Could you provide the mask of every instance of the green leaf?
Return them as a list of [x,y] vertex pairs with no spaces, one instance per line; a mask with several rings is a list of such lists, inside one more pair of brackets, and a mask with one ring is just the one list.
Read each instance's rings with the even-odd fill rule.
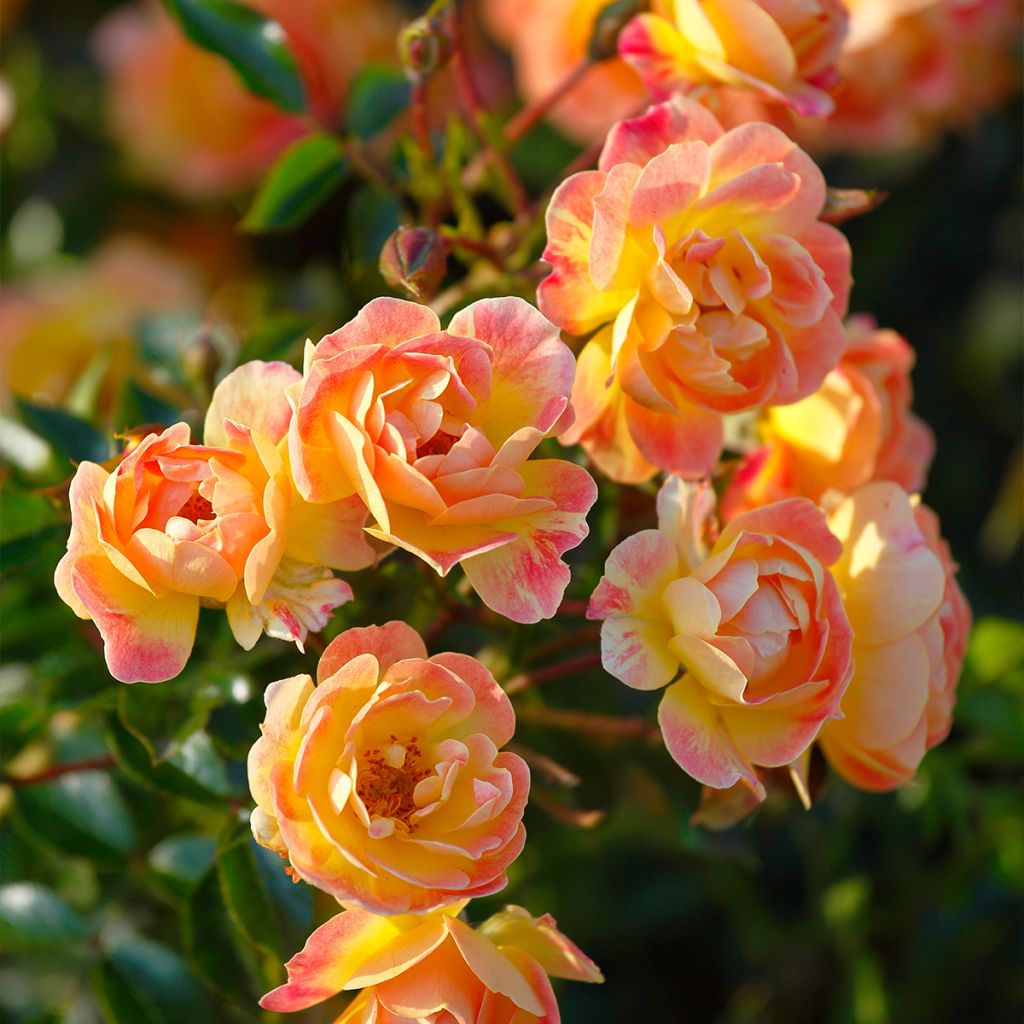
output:
[[295,59],[288,47],[284,31],[278,22],[265,18],[249,8],[231,0],[165,0],[165,5],[180,23],[186,36],[200,46],[226,59],[253,93],[270,100],[284,110],[296,113],[306,110],[305,92]]
[[94,991],[105,1018],[111,1024],[184,1024],[213,1019],[213,1008],[203,989],[194,978],[182,958],[167,947],[142,938],[134,938],[117,946],[93,974]]
[[408,107],[410,99],[409,83],[401,70],[383,65],[368,65],[360,70],[350,85],[347,115],[347,129],[360,140],[368,140],[385,129],[394,119]]
[[125,727],[144,745],[154,764],[169,760],[179,751],[190,736],[204,726],[209,715],[209,705],[194,698],[197,689],[194,678],[179,680],[175,686],[154,687],[123,686],[118,695],[118,714]]
[[141,741],[127,729],[116,716],[107,716],[107,734],[111,749],[125,773],[136,781],[158,791],[202,803],[217,803],[237,795],[229,781],[224,763],[216,751],[208,735],[202,731],[192,733],[168,759],[156,763]]
[[252,847],[256,845],[247,826],[243,829],[231,822],[218,847],[217,856],[217,873],[226,908],[232,920],[247,940],[279,961],[285,952],[274,918],[274,909],[258,869],[255,852]]
[[21,418],[27,426],[55,449],[59,455],[73,462],[90,461],[101,462],[111,457],[112,451],[111,442],[87,422],[63,410],[36,405],[18,397],[16,401]]
[[0,886],[0,948],[8,952],[62,947],[67,943],[84,938],[87,930],[85,923],[79,915],[52,891],[39,885],[24,882]]
[[303,138],[286,149],[269,171],[241,225],[242,230],[255,233],[287,230],[300,224],[331,195],[344,179],[347,169],[343,146],[339,140],[326,134],[316,133]]
[[284,871],[285,864],[280,857],[258,845],[253,838],[247,821],[232,821],[221,836],[217,857],[217,870],[220,887],[228,913],[242,935],[257,948],[279,963],[290,950],[303,942],[312,924],[312,892],[306,885],[294,883]]
[[302,343],[309,335],[313,319],[308,315],[285,313],[265,318],[244,343],[238,358],[239,364],[252,360],[287,360],[293,351],[297,355],[301,355]]
[[194,890],[213,864],[216,851],[216,843],[212,837],[200,834],[183,834],[169,837],[153,847],[148,856],[149,865],[153,871],[167,887],[179,895],[187,896]]
[[201,976],[211,985],[230,998],[243,1003],[254,1000],[257,986],[264,983],[254,984],[256,969],[251,959],[245,956],[240,946],[238,930],[227,911],[216,871],[209,871],[186,904],[182,918],[183,944],[190,962]]
[[21,819],[35,837],[68,853],[100,861],[119,859],[131,853],[136,841],[134,826],[125,800],[107,772],[94,770],[70,773],[50,782],[21,787],[16,790],[16,803]]
[[54,502],[40,495],[14,489],[7,485],[0,493],[0,543],[6,543],[16,539],[33,536],[63,521]]

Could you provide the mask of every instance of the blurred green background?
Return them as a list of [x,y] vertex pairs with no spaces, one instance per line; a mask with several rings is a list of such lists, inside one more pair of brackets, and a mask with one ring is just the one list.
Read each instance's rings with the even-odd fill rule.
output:
[[[1021,583],[1021,111],[1016,103],[985,118],[974,130],[909,157],[827,163],[830,184],[887,188],[892,196],[878,211],[847,224],[857,281],[851,306],[906,334],[917,350],[916,409],[937,433],[938,452],[925,500],[939,513],[977,622],[963,678],[953,734],[926,758],[917,783],[898,794],[871,797],[831,777],[813,811],[772,802],[744,826],[713,834],[690,825],[698,790],[655,745],[540,725],[527,709],[560,708],[652,716],[652,702],[591,670],[524,694],[517,741],[555,759],[580,779],[569,788],[539,772],[526,821],[530,839],[505,892],[471,907],[474,920],[509,901],[552,915],[607,973],[605,986],[559,986],[566,1024],[661,1022],[668,1024],[927,1024],[1020,1021],[1024,1012],[1024,641]],[[263,685],[316,664],[270,640],[243,654],[216,613],[203,613],[196,653],[182,678],[159,687],[125,687],[110,680],[91,634],[54,595],[51,577],[68,532],[55,504],[37,493],[105,440],[44,418],[29,423],[52,441],[52,459],[40,474],[5,468],[2,515],[2,667],[0,671],[0,1017],[18,1024],[272,1020],[254,1007],[329,904],[282,876],[278,860],[248,842],[244,757],[261,721]],[[103,133],[100,78],[87,41],[106,3],[38,1],[4,34],[0,70],[19,100],[0,155],[0,270],[6,288],[92,252],[114,226],[166,236],[178,223],[230,226],[246,205],[183,206],[132,181]],[[303,336],[336,326],[384,287],[375,269],[377,251],[398,216],[388,199],[352,183],[298,231],[260,238],[237,236],[229,257],[249,281],[247,326],[213,348],[243,357],[294,356]],[[580,618],[524,629],[469,610],[455,587],[439,588],[418,565],[396,559],[353,580],[358,600],[340,610],[329,631],[400,616],[425,629],[447,616],[443,647],[474,652],[485,645],[495,666],[519,671],[593,649],[594,633]],[[120,426],[197,412],[203,396],[191,362],[202,322],[147,321],[135,341],[158,373],[119,408]],[[628,513],[605,484],[591,539],[575,553],[571,597],[586,598]],[[545,181],[574,154],[568,144],[542,129],[514,154],[528,181]],[[97,769],[31,785],[17,782],[55,762],[97,758]],[[340,1003],[294,1016],[293,1020],[331,1021]]]

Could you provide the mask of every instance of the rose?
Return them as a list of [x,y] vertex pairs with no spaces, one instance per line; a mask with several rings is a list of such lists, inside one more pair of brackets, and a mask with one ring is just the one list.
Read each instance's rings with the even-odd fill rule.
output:
[[262,632],[295,642],[301,651],[308,632],[322,630],[335,607],[353,598],[350,584],[335,578],[329,569],[356,570],[371,565],[376,556],[363,531],[366,516],[363,504],[354,498],[316,506],[305,502],[297,492],[289,472],[287,436],[292,414],[284,390],[301,376],[285,363],[250,361],[227,375],[215,389],[204,425],[205,442],[234,453],[226,459],[214,453],[209,460],[210,476],[200,484],[200,495],[208,500],[213,514],[249,537],[247,545],[235,545],[244,562],[238,565],[239,584],[225,607],[235,639],[245,650],[253,647]]
[[267,690],[267,716],[249,758],[249,782],[256,804],[251,823],[257,840],[287,857],[298,875],[341,900],[378,913],[422,912],[457,899],[496,892],[506,884],[505,869],[522,849],[525,833],[521,821],[529,787],[529,770],[517,755],[499,750],[512,736],[515,723],[511,703],[483,665],[467,655],[449,653],[427,658],[422,639],[407,625],[393,621],[384,626],[349,630],[331,642],[320,661],[317,686],[304,674],[280,681]]
[[[845,347],[842,325],[849,285],[849,247],[840,232],[819,220],[825,197],[825,185],[817,166],[778,129],[758,122],[724,132],[713,116],[695,102],[680,98],[616,126],[609,135],[596,170],[574,174],[557,189],[547,213],[548,243],[544,256],[553,268],[537,292],[540,309],[563,328],[578,335],[598,330],[580,355],[581,373],[572,397],[580,419],[563,441],[582,441],[592,458],[616,479],[639,479],[660,467],[683,476],[703,475],[713,467],[722,446],[722,414],[797,401],[816,390]],[[636,450],[616,450],[623,443]]]
[[560,1015],[548,975],[591,983],[603,981],[597,966],[557,929],[556,921],[547,915],[534,919],[521,907],[509,906],[474,929],[455,916],[463,903],[426,916],[378,917],[354,908],[341,913],[313,932],[302,951],[287,963],[289,982],[264,996],[260,1006],[277,1012],[293,1012],[314,1005],[340,991],[363,990],[346,1009],[336,1024],[369,1024],[373,1022],[454,1021],[469,1024],[557,1024]]
[[370,534],[415,553],[443,575],[460,562],[471,584],[486,604],[519,623],[553,616],[570,575],[559,556],[587,536],[585,514],[596,498],[596,486],[583,468],[562,460],[526,460],[544,437],[560,433],[572,417],[569,400],[575,361],[553,326],[525,301],[515,298],[484,299],[455,314],[446,332],[432,311],[413,302],[381,297],[369,303],[355,319],[307,350],[303,380],[287,389],[295,411],[290,438],[292,468],[300,494],[318,504],[358,494],[373,518]]
[[723,497],[723,514],[728,519],[742,510],[790,496],[802,496],[818,502],[829,490],[844,495],[873,480],[892,480],[911,492],[922,489],[934,450],[934,438],[928,427],[911,412],[912,394],[910,375],[915,355],[907,341],[893,330],[879,330],[869,316],[855,316],[847,323],[847,348],[840,363],[814,394],[794,404],[765,409],[761,426],[763,445],[744,459]]
[[667,99],[674,91],[700,85],[738,86],[755,90],[761,97],[784,104],[800,114],[827,118],[835,106],[827,91],[839,80],[835,66],[847,28],[847,8],[836,0],[806,0],[800,3],[788,3],[783,0],[655,0],[652,12],[638,15],[626,26],[619,38],[619,54],[640,74],[654,98]]
[[189,444],[189,427],[181,422],[158,434],[149,434],[125,455],[113,472],[87,460],[79,465],[70,488],[72,525],[66,553],[55,570],[55,584],[60,597],[82,618],[94,620],[101,634],[109,673],[121,681],[159,681],[175,676],[185,664],[194,640],[200,597],[226,602],[235,590],[238,579],[234,561],[250,539],[230,524],[214,516],[208,501],[199,493],[200,486],[210,475],[209,458],[217,454],[227,463],[238,461],[236,453]]
[[830,528],[843,541],[843,553],[833,569],[854,631],[854,674],[842,703],[843,719],[827,723],[820,737],[821,748],[833,767],[853,785],[884,792],[912,779],[926,751],[943,740],[949,731],[956,688],[970,625],[970,610],[955,579],[955,566],[939,533],[935,513],[914,503],[902,489],[892,483],[872,483],[847,498],[829,517]]
[[714,788],[726,788],[743,779],[762,799],[765,792],[754,768],[790,765],[810,746],[825,721],[836,716],[850,673],[851,632],[835,582],[826,568],[841,555],[839,542],[828,529],[823,512],[802,498],[779,502],[734,518],[708,550],[705,542],[713,500],[708,488],[670,479],[659,495],[659,528],[632,535],[611,552],[587,615],[602,620],[602,661],[606,671],[633,688],[648,690],[668,686],[659,708],[659,721],[669,754],[694,778]]

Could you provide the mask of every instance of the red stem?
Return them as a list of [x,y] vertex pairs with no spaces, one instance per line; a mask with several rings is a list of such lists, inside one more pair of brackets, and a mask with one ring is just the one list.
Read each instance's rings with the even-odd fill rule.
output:
[[103,755],[90,758],[60,763],[33,775],[18,777],[7,775],[0,777],[0,783],[15,787],[29,786],[48,782],[69,774],[89,771],[106,770],[115,766],[116,762],[112,755]]
[[517,214],[529,209],[529,198],[506,154],[495,148],[487,136],[486,123],[487,112],[474,82],[464,44],[462,29],[462,15],[463,5],[459,5],[451,16],[451,36],[453,47],[452,64],[461,98],[471,118],[478,137],[493,161],[497,164],[512,195],[513,205]]
[[591,66],[590,61],[585,59],[578,63],[560,83],[547,95],[525,106],[507,122],[504,131],[505,140],[510,144],[517,141],[528,132],[585,77]]
[[540,683],[564,677],[573,673],[587,670],[601,665],[601,655],[596,652],[587,654],[560,662],[529,672],[515,676],[506,681],[504,689],[509,694],[518,693]]

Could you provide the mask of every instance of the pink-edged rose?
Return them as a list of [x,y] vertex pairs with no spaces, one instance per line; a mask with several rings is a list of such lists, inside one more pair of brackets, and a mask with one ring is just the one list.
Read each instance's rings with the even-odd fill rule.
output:
[[511,739],[516,721],[510,702],[483,664],[468,656],[449,652],[428,658],[421,638],[407,625],[393,621],[384,626],[350,629],[331,642],[320,660],[317,685],[305,674],[282,680],[268,687],[262,735],[249,754],[249,783],[256,805],[251,822],[257,840],[288,858],[296,874],[344,902],[380,914],[428,911],[458,899],[494,893],[506,885],[505,871],[522,849],[525,835],[521,820],[529,788],[529,770],[520,757],[499,749]]
[[470,1024],[559,1024],[560,1014],[548,976],[593,983],[604,980],[595,964],[561,933],[549,914],[535,919],[519,906],[508,906],[475,929],[456,917],[463,903],[425,916],[403,915],[382,918],[353,908],[329,920],[311,935],[303,950],[287,962],[289,981],[262,998],[261,1007],[278,1012],[293,1012],[312,1006],[341,991],[357,991],[357,995],[334,1024],[418,1024],[422,1022]]
[[529,458],[544,437],[559,435],[572,420],[569,399],[575,364],[557,329],[521,298],[483,299],[456,313],[445,331],[432,311],[413,302],[381,297],[369,303],[352,321],[307,349],[303,379],[287,389],[295,411],[290,438],[292,468],[299,491],[309,502],[333,502],[356,494],[370,512],[372,536],[412,552],[444,576],[458,563],[486,605],[521,623],[553,616],[570,577],[559,557],[587,536],[586,513],[597,497],[594,483],[585,469],[563,460]]
[[648,691],[668,686],[658,710],[666,748],[683,769],[705,785],[724,789],[742,780],[760,797],[765,794],[755,768],[790,766],[810,746],[827,720],[836,717],[851,671],[851,630],[829,567],[842,552],[820,509],[805,499],[786,500],[737,517],[708,545],[714,499],[709,487],[670,479],[659,494],[659,529],[642,531],[626,539],[609,556],[603,577],[592,597],[588,617],[602,619],[602,660],[606,670],[627,685]]
[[572,395],[578,421],[562,440],[582,443],[596,463],[618,480],[636,480],[662,469],[687,477],[710,472],[722,448],[722,414],[796,401],[816,391],[845,348],[842,322],[850,284],[848,243],[836,229],[820,220],[825,198],[825,183],[815,163],[778,129],[763,123],[745,124],[726,132],[710,112],[692,100],[677,98],[616,126],[609,135],[596,170],[574,174],[557,189],[547,213],[548,243],[544,255],[552,270],[537,292],[540,309],[566,331],[581,335],[595,332],[580,354],[581,372]]
[[829,517],[830,528],[843,541],[843,553],[833,569],[854,631],[854,674],[842,703],[843,719],[826,724],[819,743],[832,766],[852,784],[873,791],[890,790],[912,779],[926,751],[942,741],[949,732],[956,691],[971,622],[970,609],[956,581],[955,567],[933,511],[915,503],[899,486],[889,483],[873,483],[853,493]]

